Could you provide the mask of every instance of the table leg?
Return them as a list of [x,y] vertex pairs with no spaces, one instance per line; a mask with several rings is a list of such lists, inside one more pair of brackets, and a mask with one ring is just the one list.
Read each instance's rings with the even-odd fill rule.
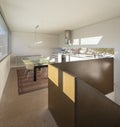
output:
[[36,67],[34,65],[34,81],[36,81]]

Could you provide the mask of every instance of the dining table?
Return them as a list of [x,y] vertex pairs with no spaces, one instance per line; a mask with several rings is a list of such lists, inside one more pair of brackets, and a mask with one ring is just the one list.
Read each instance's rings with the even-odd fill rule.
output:
[[38,67],[39,71],[40,70],[43,68],[48,67],[48,64],[44,64],[38,63],[39,64],[35,64],[34,67],[34,81],[37,81],[37,72],[36,72]]
[[40,57],[42,58],[37,59],[39,58],[36,59],[32,58],[34,59],[26,58],[22,59],[22,60],[25,65],[28,64],[26,65],[31,64],[34,66],[33,69],[33,81],[37,81],[37,70],[38,68],[40,72],[42,68],[48,67],[48,64],[50,64],[54,63],[53,59],[50,60],[47,58]]

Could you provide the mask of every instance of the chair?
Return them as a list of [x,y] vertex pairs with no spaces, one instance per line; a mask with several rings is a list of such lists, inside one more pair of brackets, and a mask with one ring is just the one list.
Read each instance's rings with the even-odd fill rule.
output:
[[47,57],[48,58],[41,57],[39,63],[45,65],[49,63],[49,59],[51,58]]
[[[41,57],[39,63],[43,65],[48,65],[49,63],[50,57]],[[42,73],[41,76],[45,77],[43,78],[49,77],[47,75],[48,71],[47,66],[46,68],[42,68],[41,73]]]
[[25,66],[26,70],[25,69],[25,74],[27,71],[27,80],[30,74],[30,72],[34,70],[34,66],[33,62],[32,62],[29,60],[23,60],[23,62]]

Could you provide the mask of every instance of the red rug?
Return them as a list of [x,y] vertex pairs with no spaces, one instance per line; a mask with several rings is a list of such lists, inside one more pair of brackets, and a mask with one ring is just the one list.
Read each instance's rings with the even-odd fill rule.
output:
[[18,70],[17,68],[18,83],[18,93],[21,94],[27,93],[30,92],[37,90],[39,90],[43,88],[47,88],[48,86],[48,81],[47,72],[47,68],[42,68],[40,71],[38,68],[37,73],[36,77],[37,75],[37,79],[38,80],[34,81],[34,76],[33,71],[29,72],[29,76],[27,78],[27,73],[25,73],[25,68],[19,68]]

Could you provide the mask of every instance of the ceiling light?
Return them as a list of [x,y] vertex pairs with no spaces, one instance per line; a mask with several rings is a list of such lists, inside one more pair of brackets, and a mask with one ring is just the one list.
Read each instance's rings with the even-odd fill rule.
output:
[[40,42],[37,37],[37,32],[39,28],[39,25],[36,25],[34,35],[34,41],[35,39],[34,43],[35,45],[39,45],[40,44],[44,42],[40,40]]

